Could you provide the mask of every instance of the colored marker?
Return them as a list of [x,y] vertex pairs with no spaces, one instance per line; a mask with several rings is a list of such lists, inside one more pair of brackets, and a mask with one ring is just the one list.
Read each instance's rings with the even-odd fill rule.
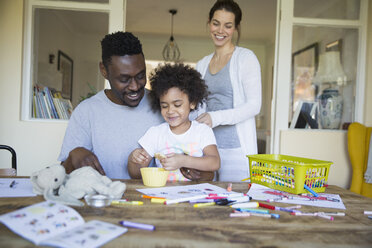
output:
[[333,219],[334,221],[334,217],[327,215],[317,213],[317,215],[316,216],[327,219],[332,221]]
[[304,188],[307,190],[316,197],[320,196],[319,195],[309,187],[305,184],[304,183]]
[[167,200],[163,203],[166,205],[168,205],[178,203],[187,202],[192,200],[203,199],[204,199],[208,196],[204,195],[196,195],[196,196],[181,198],[177,199]]
[[230,207],[235,208],[256,208],[260,205],[259,204],[258,202],[247,202],[245,203],[239,203],[231,205]]
[[117,205],[143,205],[143,202],[141,201],[117,201],[119,202],[115,201],[112,201],[112,204]]
[[118,223],[126,227],[130,227],[140,229],[146,230],[153,231],[155,230],[155,226],[147,224],[131,222],[129,221],[121,221]]
[[210,194],[207,196],[214,196],[229,197],[242,197],[248,195],[244,193],[219,193],[217,194]]
[[251,214],[247,212],[243,212],[245,213],[230,213],[230,217],[247,217],[251,216]]
[[[209,199],[197,199],[195,200],[190,200],[189,202],[190,204],[201,203],[206,203],[219,201],[219,200]],[[221,199],[221,200],[225,200],[226,199]]]
[[142,195],[142,198],[151,199],[165,199],[165,197],[158,197],[146,195]]
[[229,183],[227,187],[227,191],[231,192],[232,190],[232,183]]
[[372,215],[372,211],[364,211],[364,215]]
[[156,203],[165,204],[163,203],[167,200],[165,199],[152,198],[151,201],[151,203]]
[[318,214],[320,214],[332,216],[345,216],[345,213],[343,212],[318,212]]
[[230,201],[234,201],[235,203],[244,202],[248,202],[253,198],[249,196],[243,196],[241,197],[228,197],[227,199]]
[[243,212],[256,213],[269,214],[269,210],[256,209],[248,208],[236,208],[237,211]]
[[280,215],[276,214],[271,214],[255,213],[250,213],[252,217],[253,216],[264,217],[269,218],[273,218],[277,219],[280,218]]
[[267,208],[267,209],[279,211],[292,212],[300,212],[297,210],[291,209],[280,207],[270,205],[262,203],[259,203],[259,207]]
[[210,202],[208,203],[198,203],[193,205],[193,207],[197,208],[202,207],[211,206],[215,205],[215,202]]
[[112,200],[112,202],[110,203],[115,204],[119,204],[123,202],[127,202],[129,200],[127,199],[121,199],[117,200]]
[[290,213],[291,215],[300,216],[317,216],[317,213],[312,213],[298,212],[294,212]]

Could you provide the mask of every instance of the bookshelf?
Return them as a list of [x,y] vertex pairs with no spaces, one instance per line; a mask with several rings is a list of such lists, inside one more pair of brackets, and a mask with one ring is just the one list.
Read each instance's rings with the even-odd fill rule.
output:
[[55,89],[40,85],[35,84],[33,88],[32,111],[32,118],[43,119],[55,119],[68,120],[72,114],[73,108],[70,100],[62,98],[61,92],[55,90]]

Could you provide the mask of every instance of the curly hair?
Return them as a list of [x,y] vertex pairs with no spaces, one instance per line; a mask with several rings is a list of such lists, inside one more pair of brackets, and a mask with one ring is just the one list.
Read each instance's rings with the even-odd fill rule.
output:
[[202,78],[200,73],[188,65],[185,65],[181,63],[177,63],[175,64],[165,64],[162,66],[158,66],[155,71],[151,73],[150,78],[150,83],[151,87],[150,96],[152,107],[154,111],[160,110],[160,97],[166,93],[170,88],[177,87],[184,93],[188,96],[190,103],[194,103],[196,106],[195,111],[200,103],[201,106],[207,98],[208,94],[207,86]]
[[101,42],[102,54],[102,61],[107,70],[109,64],[111,63],[111,56],[120,56],[131,55],[142,54],[143,56],[142,46],[138,38],[129,32],[123,32],[119,31],[111,34],[106,35]]

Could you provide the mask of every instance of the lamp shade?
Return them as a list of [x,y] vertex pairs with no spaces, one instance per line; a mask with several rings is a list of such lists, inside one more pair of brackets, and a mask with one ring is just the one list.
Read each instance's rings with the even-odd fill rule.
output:
[[329,51],[320,55],[318,67],[318,69],[314,77],[314,83],[318,84],[329,83],[337,83],[337,85],[342,85],[346,83],[346,74],[345,74],[340,61],[340,52],[338,51]]

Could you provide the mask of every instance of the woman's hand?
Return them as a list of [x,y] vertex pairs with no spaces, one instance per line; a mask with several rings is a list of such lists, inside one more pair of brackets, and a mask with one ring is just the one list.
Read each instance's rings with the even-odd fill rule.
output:
[[203,123],[207,125],[212,128],[212,120],[209,114],[210,113],[204,113],[200,115],[199,115],[195,120],[201,123]]

